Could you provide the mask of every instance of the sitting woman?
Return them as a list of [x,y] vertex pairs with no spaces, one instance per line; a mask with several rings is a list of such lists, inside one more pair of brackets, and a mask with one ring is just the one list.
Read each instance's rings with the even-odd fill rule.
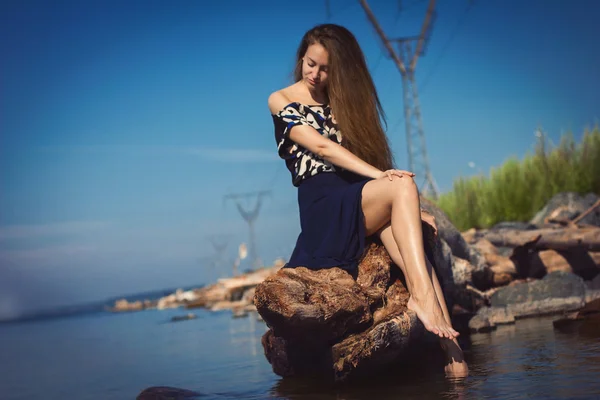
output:
[[404,273],[410,295],[408,306],[422,322],[426,329],[438,335],[447,357],[446,374],[453,376],[467,376],[468,369],[456,339],[458,333],[452,328],[446,304],[435,272],[425,257],[421,223],[422,218],[435,227],[433,216],[421,214],[419,194],[411,172],[393,169],[392,154],[381,124],[383,111],[361,49],[352,33],[341,26],[326,23],[309,30],[304,36],[297,51],[297,61],[294,73],[295,83],[270,95],[268,102],[273,119],[279,156],[284,159],[291,173],[293,185],[298,187],[298,195],[301,229],[295,248],[286,267],[303,266],[314,269],[338,267],[350,270],[356,269],[365,249],[365,242],[368,237],[377,235],[395,263]]

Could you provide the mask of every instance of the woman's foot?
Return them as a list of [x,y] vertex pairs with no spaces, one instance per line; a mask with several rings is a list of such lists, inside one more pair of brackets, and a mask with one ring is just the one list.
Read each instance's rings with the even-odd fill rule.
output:
[[459,333],[453,329],[451,325],[447,323],[440,307],[434,294],[427,296],[427,301],[419,302],[411,295],[407,305],[409,309],[415,312],[427,330],[437,335],[441,338],[453,339],[459,336]]
[[463,353],[456,339],[441,339],[440,344],[446,356],[446,361],[444,369],[447,378],[466,378],[469,372],[468,367],[464,359]]

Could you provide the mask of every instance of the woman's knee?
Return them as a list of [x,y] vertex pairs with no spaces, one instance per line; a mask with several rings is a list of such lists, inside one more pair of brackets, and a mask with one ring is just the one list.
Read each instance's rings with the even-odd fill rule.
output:
[[416,184],[413,178],[406,175],[400,178],[395,176],[390,182],[394,196],[395,197],[400,196],[404,196],[408,195],[412,196],[416,194],[418,195],[418,189]]

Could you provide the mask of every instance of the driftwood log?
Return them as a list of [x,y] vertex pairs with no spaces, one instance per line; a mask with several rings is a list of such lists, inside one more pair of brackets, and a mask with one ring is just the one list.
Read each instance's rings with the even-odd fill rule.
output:
[[[302,267],[294,268],[284,268],[257,286],[254,301],[258,311],[270,329],[263,335],[262,342],[267,360],[271,363],[274,372],[281,376],[318,375],[342,381],[356,375],[370,374],[398,360],[427,337],[423,325],[406,306],[409,295],[398,268],[393,265],[386,250],[379,244],[372,243],[362,261],[355,276],[339,268],[313,270]],[[450,248],[439,238],[428,235],[426,242],[427,253],[440,279],[447,301],[451,304],[453,295],[456,291],[453,280]]]
[[[556,228],[527,230],[503,229],[486,231],[480,239],[474,240],[473,245],[483,256],[487,265],[483,272],[472,281],[478,289],[482,290],[505,285],[518,278],[533,278],[540,279],[547,274],[555,271],[572,272],[577,274],[587,280],[594,278],[600,271],[600,251],[590,251],[600,246],[600,228],[593,227],[583,228]],[[511,253],[509,257],[500,254],[498,247],[510,248]]]
[[553,250],[569,250],[575,248],[580,248],[589,251],[600,251],[600,228],[591,227],[577,229],[569,228],[545,229],[528,230],[524,231],[516,230],[507,230],[491,231],[485,234],[485,238],[490,242],[496,246],[511,247],[528,246],[540,250],[552,249]]

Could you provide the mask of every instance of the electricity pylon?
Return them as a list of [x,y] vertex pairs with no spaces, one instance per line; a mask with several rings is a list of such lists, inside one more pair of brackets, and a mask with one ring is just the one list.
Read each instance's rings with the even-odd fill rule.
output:
[[223,265],[227,262],[225,253],[228,245],[232,235],[209,235],[208,239],[211,243],[215,251],[215,255],[211,262],[213,267],[217,265]]
[[[425,196],[435,199],[439,196],[437,185],[431,173],[426,148],[425,136],[422,121],[417,88],[415,80],[415,71],[418,57],[424,54],[425,45],[430,36],[436,0],[430,0],[420,34],[416,36],[393,39],[388,39],[375,17],[366,0],[359,0],[369,20],[382,40],[390,58],[394,61],[402,77],[404,112],[409,168],[418,177],[423,177],[424,181],[421,187],[421,193]],[[396,44],[398,51],[395,50],[392,44]]]
[[[249,256],[252,263],[253,267],[257,268],[262,266],[262,263],[257,253],[255,232],[254,228],[254,224],[258,216],[262,202],[263,197],[271,193],[268,191],[258,191],[248,193],[232,194],[224,196],[224,201],[229,199],[234,200],[241,215],[248,224],[249,230],[249,244],[248,248],[249,252]],[[256,198],[256,202],[254,208],[249,210],[245,209],[239,199],[245,199],[247,198]]]

